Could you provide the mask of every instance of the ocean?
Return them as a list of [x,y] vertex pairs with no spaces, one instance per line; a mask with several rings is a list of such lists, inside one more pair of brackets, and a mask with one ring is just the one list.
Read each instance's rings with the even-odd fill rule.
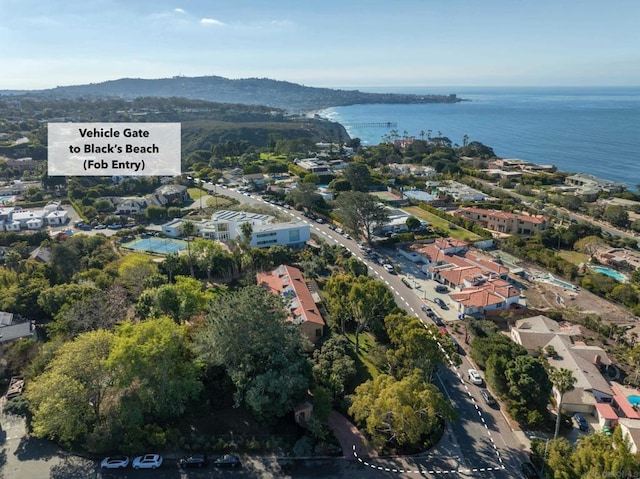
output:
[[395,122],[398,134],[419,138],[429,130],[434,138],[440,132],[454,143],[462,144],[464,135],[468,135],[470,141],[479,141],[491,147],[499,157],[523,159],[538,164],[552,164],[562,171],[588,173],[598,177],[627,184],[633,190],[640,181],[640,87],[563,87],[535,88],[513,87],[426,87],[422,88],[358,88],[363,91],[375,91],[424,94],[432,93],[443,94],[456,93],[459,98],[470,100],[454,104],[385,105],[381,104],[338,107],[323,110],[320,115],[338,122],[345,126],[351,137],[358,137],[366,144],[378,144],[391,132],[390,128],[368,127],[361,124],[379,122]]

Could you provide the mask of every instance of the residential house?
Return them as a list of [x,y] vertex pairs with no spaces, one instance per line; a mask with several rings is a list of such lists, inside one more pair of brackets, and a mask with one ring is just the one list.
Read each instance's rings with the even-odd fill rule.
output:
[[18,319],[13,313],[5,312],[0,312],[0,344],[7,343],[22,338],[34,337],[35,333],[35,329],[34,325],[31,321]]
[[503,311],[518,307],[521,293],[520,289],[514,286],[508,282],[498,278],[484,280],[480,283],[477,278],[473,278],[478,281],[474,286],[465,287],[459,291],[450,293],[449,299],[454,309],[464,315],[475,316],[484,316],[489,313],[495,311]]
[[[525,347],[530,354],[535,355],[547,352],[549,364],[556,368],[564,368],[570,370],[576,379],[574,390],[566,393],[563,397],[563,408],[569,412],[580,412],[590,414],[596,414],[596,404],[601,403],[612,404],[614,396],[613,390],[602,374],[602,369],[611,363],[605,351],[600,346],[588,345],[573,338],[581,333],[579,327],[562,325],[544,316],[536,316],[516,321],[510,333],[512,340]],[[553,389],[557,404],[559,400],[559,392]]]
[[[449,181],[445,184],[438,184],[436,189],[438,195],[446,196],[450,196],[457,202],[479,202],[486,201],[490,196],[478,190],[472,188],[464,184],[454,181]],[[430,183],[426,183],[428,188]]]
[[51,248],[44,246],[38,246],[33,250],[29,256],[29,259],[33,260],[39,263],[47,264],[51,262],[52,258],[51,257]]
[[627,185],[623,183],[618,183],[608,180],[599,178],[589,174],[580,173],[579,173],[565,177],[565,184],[576,187],[577,187],[576,194],[587,197],[590,200],[594,200],[602,192],[610,194],[624,191],[627,187]]
[[630,450],[631,454],[637,454],[640,450],[640,420],[633,420],[624,418],[618,419],[618,425],[621,429],[623,437],[628,440]]
[[182,203],[187,201],[190,199],[186,186],[175,184],[169,184],[158,187],[149,197],[149,201],[155,205],[164,207]]
[[624,248],[613,248],[606,244],[596,245],[594,256],[600,263],[611,266],[617,269],[625,271],[631,271],[640,268],[640,254],[633,250]]
[[293,162],[304,169],[309,173],[322,174],[332,174],[334,173],[333,169],[331,165],[328,161],[315,158],[306,158],[308,159],[297,160]]
[[544,216],[533,216],[525,214],[518,214],[501,211],[476,208],[461,208],[452,214],[463,217],[470,220],[486,229],[500,233],[515,235],[531,235],[547,228],[549,224],[549,218]]
[[221,184],[228,185],[236,185],[241,183],[243,175],[242,169],[238,168],[235,168],[230,170],[223,172],[222,176],[219,181]]
[[488,162],[488,168],[499,170],[505,172],[518,172],[535,174],[542,173],[551,173],[555,172],[557,168],[553,165],[549,164],[545,165],[540,165],[519,159],[496,159]]
[[324,336],[325,324],[318,307],[306,283],[300,270],[294,267],[286,265],[281,265],[271,272],[257,273],[257,283],[271,292],[282,297],[285,302],[288,313],[288,320],[299,327],[301,334],[312,343],[316,343]]
[[444,264],[449,257],[466,251],[469,247],[469,243],[449,237],[450,238],[437,238],[433,243],[425,244],[416,244],[411,246],[410,250],[420,255],[422,261],[425,265],[423,267],[423,272],[428,273],[427,269],[431,266]]
[[61,226],[66,224],[69,220],[68,211],[64,210],[55,210],[46,215],[46,221],[49,226]]
[[256,190],[263,189],[266,184],[266,176],[262,173],[256,173],[252,174],[247,174],[243,175],[242,179],[242,183],[247,186],[251,188]]
[[388,218],[387,222],[384,224],[377,224],[372,232],[378,236],[384,236],[388,234],[407,232],[408,228],[406,222],[410,215],[401,209],[392,208],[387,206]]
[[140,197],[128,197],[120,199],[116,206],[115,213],[117,215],[133,215],[142,213],[148,207],[148,203],[146,198]]

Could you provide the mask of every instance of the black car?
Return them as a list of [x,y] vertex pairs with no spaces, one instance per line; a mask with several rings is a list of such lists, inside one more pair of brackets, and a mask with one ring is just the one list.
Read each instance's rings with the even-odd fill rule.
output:
[[437,297],[435,299],[434,297],[434,302],[441,308],[446,310],[448,308],[444,301],[441,298]]
[[435,314],[434,313],[431,317],[433,321],[436,325],[440,327],[445,326],[445,325],[441,318]]
[[575,414],[574,412],[573,418],[581,431],[585,432],[589,431],[590,428],[588,423],[585,417],[580,413],[576,412]]
[[206,455],[194,454],[196,455],[191,455],[185,456],[179,459],[178,464],[180,468],[188,468],[195,467],[199,468],[207,466],[209,462]]
[[234,468],[240,466],[240,460],[237,456],[229,454],[225,454],[224,456],[215,460],[214,465],[217,467],[230,467]]
[[525,479],[539,479],[539,477],[533,465],[529,462],[523,462],[521,465],[521,471]]

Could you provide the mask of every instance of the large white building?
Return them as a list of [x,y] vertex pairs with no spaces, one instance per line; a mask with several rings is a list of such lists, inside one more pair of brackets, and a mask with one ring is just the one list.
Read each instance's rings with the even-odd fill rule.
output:
[[65,224],[69,221],[68,212],[61,207],[60,203],[50,203],[42,209],[31,210],[15,208],[0,208],[0,231],[36,230],[41,228],[46,225],[51,226],[61,226]]
[[[310,225],[300,222],[274,223],[275,218],[269,215],[239,211],[222,210],[213,214],[210,220],[203,220],[199,222],[194,222],[198,232],[198,236],[208,239],[227,242],[242,238],[242,224],[250,223],[252,230],[250,246],[259,248],[277,245],[284,245],[294,247],[300,246],[310,239]],[[174,238],[182,236],[181,229],[184,219],[175,219],[161,227],[166,236]]]

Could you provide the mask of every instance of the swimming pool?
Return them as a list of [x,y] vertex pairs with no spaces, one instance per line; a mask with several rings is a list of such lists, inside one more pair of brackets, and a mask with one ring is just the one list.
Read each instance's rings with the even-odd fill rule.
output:
[[13,196],[0,196],[0,204],[12,202],[13,201],[15,197]]
[[631,395],[627,397],[627,398],[630,404],[635,406],[640,405],[640,396],[635,395]]
[[589,266],[590,269],[599,273],[604,274],[613,278],[621,282],[627,281],[627,277],[624,275],[612,269],[600,266]]
[[554,277],[553,275],[549,273],[547,277],[547,281],[560,286],[566,289],[570,289],[574,291],[579,291],[579,288],[572,284]]

